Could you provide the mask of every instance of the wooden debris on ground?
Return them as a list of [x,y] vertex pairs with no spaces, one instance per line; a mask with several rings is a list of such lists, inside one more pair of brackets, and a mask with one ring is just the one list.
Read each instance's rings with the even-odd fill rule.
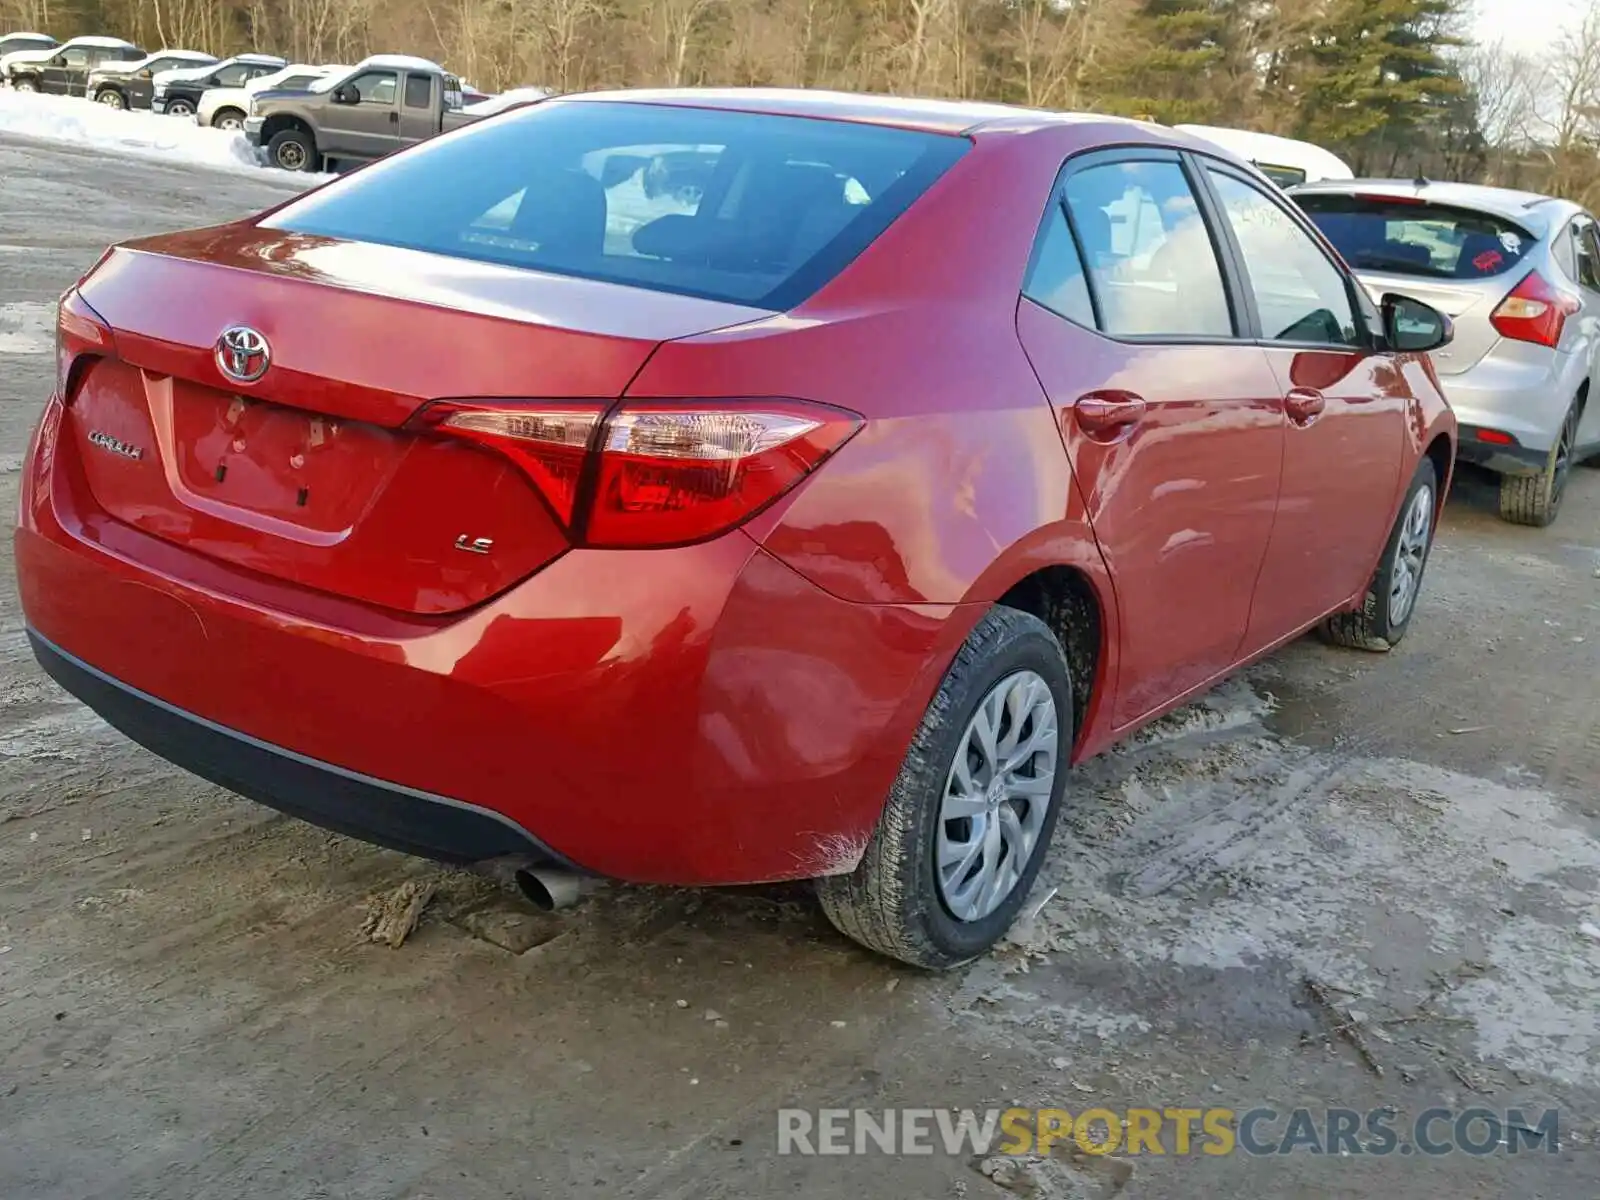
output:
[[363,936],[373,942],[385,944],[392,948],[399,948],[416,927],[424,911],[432,900],[436,889],[436,883],[408,880],[388,893],[369,900],[369,911],[362,929]]

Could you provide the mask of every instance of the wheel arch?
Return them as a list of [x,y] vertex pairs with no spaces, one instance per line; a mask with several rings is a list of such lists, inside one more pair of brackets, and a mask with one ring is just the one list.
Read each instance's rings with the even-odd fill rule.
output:
[[310,138],[312,145],[319,150],[315,128],[303,118],[293,113],[277,113],[266,117],[263,123],[261,137],[263,144],[280,133],[291,130],[296,130],[305,134]]

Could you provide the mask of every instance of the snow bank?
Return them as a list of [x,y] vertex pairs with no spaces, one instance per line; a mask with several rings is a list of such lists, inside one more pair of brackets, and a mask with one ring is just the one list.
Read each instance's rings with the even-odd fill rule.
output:
[[[9,133],[144,158],[228,170],[263,171],[261,156],[241,133],[200,127],[186,118],[117,110],[82,99],[11,91],[0,89],[0,133]],[[321,178],[307,175],[295,177],[308,186]],[[273,171],[274,176],[287,177],[288,173]]]

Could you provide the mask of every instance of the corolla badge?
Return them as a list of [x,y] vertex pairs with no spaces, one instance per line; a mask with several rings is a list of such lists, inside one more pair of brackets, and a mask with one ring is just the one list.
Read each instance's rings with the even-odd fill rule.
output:
[[218,367],[225,376],[237,382],[252,383],[262,378],[270,366],[271,360],[270,346],[265,336],[257,330],[248,326],[236,325],[225,329],[217,340],[215,353]]
[[100,430],[93,430],[88,435],[88,442],[111,453],[136,461],[143,458],[143,449]]

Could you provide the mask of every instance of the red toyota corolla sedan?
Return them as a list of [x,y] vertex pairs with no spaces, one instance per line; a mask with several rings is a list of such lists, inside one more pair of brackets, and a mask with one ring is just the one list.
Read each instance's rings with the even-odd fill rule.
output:
[[1352,647],[1388,649],[1410,623],[1454,455],[1455,426],[1425,352],[1451,336],[1445,317],[1401,296],[1372,302],[1317,233],[1265,178],[1207,145],[1147,124],[991,107],[800,92],[686,91],[564,97],[441,137],[236,224],[139,240],[114,249],[61,300],[57,380],[26,465],[15,556],[33,647],[47,672],[132,738],[199,775],[311,822],[441,861],[517,861],[527,888],[560,891],[576,872],[683,886],[815,878],[826,912],[850,937],[906,961],[941,968],[982,954],[1012,922],[1042,862],[1074,763],[1314,625]]

